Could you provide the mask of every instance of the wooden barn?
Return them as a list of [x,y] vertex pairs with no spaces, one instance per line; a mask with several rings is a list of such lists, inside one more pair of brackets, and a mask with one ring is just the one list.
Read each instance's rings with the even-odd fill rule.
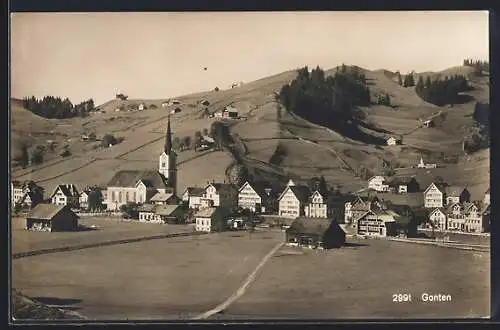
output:
[[341,247],[345,244],[346,234],[336,221],[325,218],[318,218],[298,217],[286,231],[286,240],[289,245],[302,246],[311,248],[328,249]]
[[74,231],[78,230],[78,216],[67,205],[47,204],[37,204],[28,215],[26,219],[26,230],[37,231]]

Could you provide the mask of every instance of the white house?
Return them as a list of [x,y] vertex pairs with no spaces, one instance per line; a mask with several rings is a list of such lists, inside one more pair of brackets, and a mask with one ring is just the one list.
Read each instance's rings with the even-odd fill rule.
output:
[[386,180],[383,176],[374,176],[368,180],[368,188],[380,192],[385,192],[389,191],[389,185],[384,183],[386,182]]
[[431,183],[424,192],[424,207],[427,208],[442,208],[444,203],[444,189],[439,187],[436,183]]
[[327,213],[328,207],[325,197],[318,191],[314,191],[312,195],[309,198],[308,202],[305,206],[304,211],[306,217],[317,218],[328,218],[328,211]]
[[451,204],[469,202],[470,200],[470,192],[465,188],[460,187],[456,186],[445,187],[446,203],[447,204]]
[[238,206],[244,209],[248,209],[253,212],[262,213],[266,212],[266,208],[269,204],[270,198],[270,188],[263,183],[257,182],[251,183],[247,181],[241,187],[238,192]]
[[202,199],[210,200],[213,202],[212,206],[216,207],[220,206],[225,207],[232,207],[238,205],[238,191],[234,185],[226,183],[211,183],[205,188],[205,192]]
[[483,205],[490,205],[490,188],[488,188],[488,189],[485,193],[483,200]]
[[50,198],[52,204],[61,205],[67,205],[71,207],[71,208],[75,208],[79,207],[79,197],[80,195],[75,185],[71,184],[61,184],[56,187]]
[[177,223],[181,222],[182,216],[182,211],[179,205],[173,205],[143,204],[139,209],[139,222],[156,223],[162,223],[160,224],[169,223]]
[[310,191],[308,187],[304,186],[298,186],[289,181],[289,184],[278,198],[279,212],[279,216],[290,218],[295,218],[304,215],[304,208],[310,195]]
[[196,209],[200,208],[201,204],[202,204],[201,201],[205,192],[205,188],[197,187],[187,187],[183,194],[182,195],[182,200],[184,204],[187,204],[190,209]]
[[20,202],[20,201],[24,194],[23,184],[21,182],[17,181],[12,181],[11,184],[11,201],[12,205],[15,205]]
[[141,111],[145,109],[145,106],[142,102],[140,105],[139,103],[138,110]]
[[80,194],[79,197],[79,204],[80,208],[85,209],[89,208],[88,207],[88,199],[90,191],[83,190]]
[[211,207],[199,210],[195,215],[196,220],[195,225],[195,230],[203,232],[210,232],[220,230],[227,226],[227,218],[229,215],[229,209],[222,207]]
[[176,196],[171,192],[166,192],[160,191],[151,197],[150,202],[156,205],[160,205],[177,204],[178,200]]
[[429,219],[432,225],[436,230],[443,231],[447,230],[447,216],[444,211],[440,208],[437,208],[432,211],[431,211],[429,215]]
[[390,146],[401,144],[401,139],[399,139],[395,137],[392,136],[390,137],[386,140],[387,145]]
[[474,203],[470,203],[466,202],[464,205],[464,210],[463,210],[465,218],[465,232],[474,232],[479,233],[484,231],[483,215],[478,205]]

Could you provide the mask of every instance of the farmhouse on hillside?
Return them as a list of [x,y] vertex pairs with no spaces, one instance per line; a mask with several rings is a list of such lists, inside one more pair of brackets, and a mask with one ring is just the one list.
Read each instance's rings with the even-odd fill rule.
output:
[[235,108],[228,106],[223,110],[222,116],[223,118],[234,119],[238,118],[238,110]]
[[[167,131],[165,141],[164,150],[159,157],[159,167],[157,171],[151,170],[127,170],[116,172],[108,184],[107,191],[107,208],[114,211],[119,210],[121,206],[130,203],[143,203],[150,202],[151,198],[159,193],[176,195],[177,175],[176,154],[172,149],[172,135],[170,125],[170,117],[168,117]],[[163,197],[166,195],[158,195]]]
[[205,232],[222,231],[227,229],[227,220],[230,215],[230,210],[225,207],[210,207],[199,210],[195,215],[196,222],[195,223],[195,230],[198,231]]
[[78,230],[78,217],[67,205],[47,204],[37,204],[28,215],[26,219],[26,230],[37,231],[74,231]]
[[368,180],[368,188],[380,192],[385,192],[389,191],[389,185],[385,183],[386,179],[382,176],[377,175],[372,177]]
[[402,140],[401,138],[397,138],[393,136],[390,136],[386,141],[387,145],[390,146],[398,145],[402,144]]
[[92,192],[88,189],[83,189],[85,190],[82,190],[79,196],[79,207],[82,209],[88,209],[89,204],[88,201],[89,193]]
[[396,192],[400,194],[412,193],[416,193],[420,191],[420,186],[418,182],[416,181],[415,177],[407,178],[409,177],[397,177],[390,181],[388,185]]
[[267,184],[263,182],[255,182],[251,183],[247,181],[240,188],[238,192],[238,206],[244,209],[248,209],[253,212],[260,213],[265,213],[271,211],[274,198],[272,194],[272,188]]
[[291,179],[287,186],[278,199],[279,209],[279,215],[283,217],[295,218],[304,215],[304,208],[306,204],[311,193],[309,187],[301,185],[296,185]]
[[299,217],[294,220],[288,229],[286,229],[286,241],[288,245],[313,248],[324,249],[341,248],[345,243],[346,235],[345,231],[341,228],[337,222],[326,218],[317,218]]
[[72,208],[79,208],[79,193],[75,185],[71,184],[59,184],[56,188],[50,197],[52,204],[61,205],[67,205]]

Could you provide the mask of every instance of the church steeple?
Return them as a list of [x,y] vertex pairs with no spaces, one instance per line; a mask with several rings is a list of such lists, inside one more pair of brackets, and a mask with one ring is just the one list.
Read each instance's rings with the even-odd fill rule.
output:
[[168,115],[167,131],[166,136],[164,150],[167,155],[170,155],[172,151],[172,139],[171,134],[170,119],[170,115]]

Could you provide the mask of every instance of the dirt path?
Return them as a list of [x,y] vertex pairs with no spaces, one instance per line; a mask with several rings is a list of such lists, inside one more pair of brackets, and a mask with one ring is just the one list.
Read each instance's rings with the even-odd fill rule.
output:
[[278,249],[282,247],[283,243],[282,241],[272,249],[261,261],[256,268],[248,277],[239,289],[230,297],[225,301],[214,308],[199,315],[193,318],[194,320],[206,319],[213,315],[218,313],[222,311],[228,307],[238,299],[245,293],[247,288],[255,279],[258,272],[265,264],[278,250]]

